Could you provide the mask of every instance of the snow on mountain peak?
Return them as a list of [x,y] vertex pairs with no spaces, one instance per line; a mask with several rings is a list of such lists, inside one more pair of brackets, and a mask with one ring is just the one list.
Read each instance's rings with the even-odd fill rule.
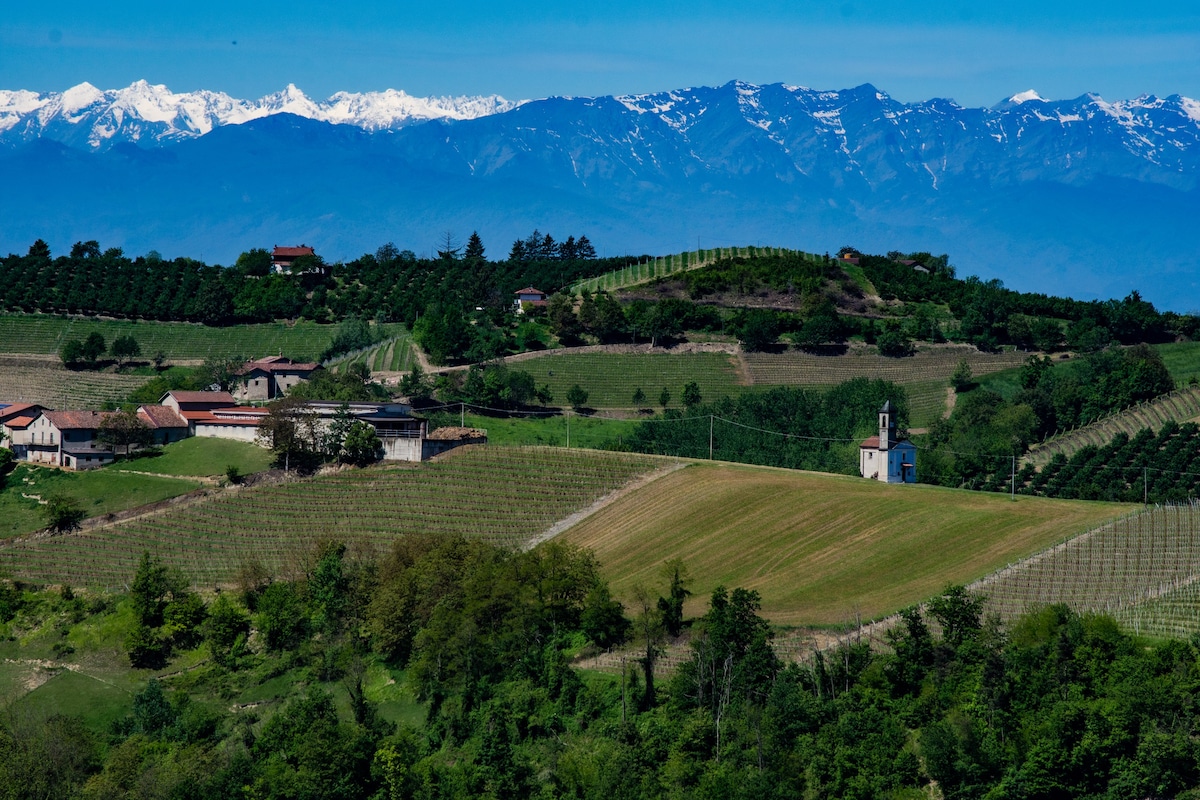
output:
[[58,140],[86,142],[91,148],[102,148],[118,141],[166,142],[208,134],[215,127],[241,123],[282,112],[336,124],[350,124],[370,130],[389,129],[432,119],[470,119],[511,110],[520,104],[499,96],[420,98],[393,89],[357,94],[340,91],[322,103],[311,99],[295,83],[257,100],[241,100],[220,92],[204,91],[175,94],[166,86],[141,79],[124,88],[103,91],[86,82],[59,93],[39,94],[27,91],[0,91],[0,135],[26,140],[49,134]]
[[1043,102],[1047,101],[1039,95],[1036,90],[1030,89],[1023,92],[1018,93],[1009,98],[1009,102],[1015,104],[1020,104],[1032,101]]

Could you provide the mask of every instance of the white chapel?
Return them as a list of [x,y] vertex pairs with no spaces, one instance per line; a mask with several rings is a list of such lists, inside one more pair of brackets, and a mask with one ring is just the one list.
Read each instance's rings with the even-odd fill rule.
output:
[[860,446],[860,472],[863,477],[888,483],[916,483],[916,446],[907,439],[898,441],[894,411],[889,399],[879,411],[879,434],[863,441]]

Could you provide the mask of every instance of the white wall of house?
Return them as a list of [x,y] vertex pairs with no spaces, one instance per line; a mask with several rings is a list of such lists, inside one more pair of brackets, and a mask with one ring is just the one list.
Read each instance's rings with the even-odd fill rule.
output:
[[216,423],[196,422],[194,426],[195,436],[201,437],[231,439],[255,443],[257,438],[257,427],[246,425],[233,425]]

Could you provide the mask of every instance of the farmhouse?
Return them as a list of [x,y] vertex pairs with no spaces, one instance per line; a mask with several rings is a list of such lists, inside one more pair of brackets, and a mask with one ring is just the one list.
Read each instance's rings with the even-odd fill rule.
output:
[[543,292],[531,286],[515,292],[514,309],[516,313],[520,314],[524,313],[526,305],[537,307],[546,305],[547,301],[547,295]]
[[237,372],[239,382],[232,392],[235,398],[242,401],[266,401],[281,397],[300,382],[309,379],[313,372],[321,368],[319,364],[312,362],[298,363],[282,356],[273,356],[246,362]]
[[272,254],[272,266],[275,273],[290,272],[294,261],[303,256],[315,256],[314,248],[302,244],[298,246],[274,246]]
[[187,438],[189,434],[189,424],[176,410],[167,406],[150,404],[139,406],[137,410],[137,417],[151,430],[151,443],[155,445],[164,445]]
[[86,469],[98,467],[112,462],[114,456],[111,447],[96,442],[97,433],[107,414],[91,411],[44,411],[35,418],[28,428],[29,439],[25,460],[37,463],[56,465],[72,469]]
[[7,404],[0,408],[0,446],[10,449],[17,460],[26,460],[27,456],[29,440],[29,428],[44,409],[42,405],[35,404],[17,403],[19,404]]
[[916,447],[909,440],[898,440],[894,409],[888,400],[879,411],[879,434],[863,441],[860,446],[860,474],[864,477],[888,483],[916,483]]

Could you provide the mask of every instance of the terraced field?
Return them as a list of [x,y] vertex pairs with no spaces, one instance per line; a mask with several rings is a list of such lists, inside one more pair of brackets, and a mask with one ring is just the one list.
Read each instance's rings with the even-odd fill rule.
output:
[[924,486],[887,485],[855,478],[719,464],[700,464],[669,474],[605,507],[563,534],[567,540],[593,549],[617,596],[628,602],[636,586],[658,586],[660,565],[669,558],[682,557],[693,577],[690,613],[703,613],[706,598],[718,584],[759,590],[766,615],[778,624],[838,624],[881,617],[934,595],[950,582],[967,583],[1021,558],[1128,512],[1125,505],[1023,498],[1018,499]]
[[1186,386],[1171,393],[1140,404],[1085,426],[1052,438],[1033,448],[1023,459],[1023,463],[1031,463],[1040,468],[1046,465],[1057,453],[1062,453],[1069,458],[1085,446],[1090,445],[1101,447],[1108,444],[1118,432],[1124,432],[1132,436],[1140,430],[1148,428],[1156,432],[1168,421],[1184,422],[1200,418],[1200,386]]
[[403,333],[367,349],[327,363],[328,368],[337,373],[346,369],[353,364],[365,364],[372,373],[409,372],[417,361],[411,336],[407,333]]
[[632,353],[549,351],[538,357],[512,362],[512,367],[532,373],[538,387],[548,384],[557,404],[565,404],[567,392],[577,383],[589,392],[587,405],[596,408],[632,408],[632,394],[641,387],[647,397],[646,407],[656,406],[662,388],[668,388],[672,396],[672,407],[679,407],[683,386],[690,381],[697,381],[704,399],[710,400],[744,391],[744,387],[739,385],[735,357],[724,353],[711,352],[661,354],[655,353]]
[[336,327],[309,322],[256,324],[216,328],[190,323],[108,320],[89,318],[71,318],[34,314],[2,314],[0,318],[0,353],[57,355],[66,340],[86,338],[91,332],[99,332],[110,343],[119,336],[131,335],[138,341],[145,358],[161,351],[171,360],[202,359],[210,357],[257,356],[281,353],[298,360],[314,360],[330,344]]
[[1200,631],[1200,506],[1190,505],[1153,508],[1121,518],[998,571],[972,587],[988,596],[988,608],[1009,620],[1038,605],[1066,602],[1079,612],[1110,613],[1135,633],[1186,638]]
[[452,533],[478,537],[507,546],[520,546],[562,519],[643,474],[663,466],[664,459],[594,451],[481,446],[456,451],[443,460],[410,466],[347,471],[336,475],[223,493],[215,498],[107,527],[65,536],[32,538],[0,544],[0,570],[20,578],[43,582],[67,581],[77,586],[116,587],[127,582],[141,553],[147,550],[183,572],[199,586],[230,582],[241,565],[255,559],[274,572],[289,574],[299,568],[317,538],[336,537],[359,549],[383,550],[394,537],[408,533]]
[[97,372],[86,370],[74,371],[65,369],[56,357],[0,356],[0,401],[37,403],[54,408],[98,409],[107,401],[120,402],[133,390],[147,382],[148,377],[108,372]]
[[[781,255],[798,252],[780,248],[750,246],[703,249],[670,255],[630,264],[624,268],[578,282],[571,287],[571,293],[619,290],[673,274],[700,268],[723,258]],[[799,253],[810,259],[818,258],[810,254]]]

